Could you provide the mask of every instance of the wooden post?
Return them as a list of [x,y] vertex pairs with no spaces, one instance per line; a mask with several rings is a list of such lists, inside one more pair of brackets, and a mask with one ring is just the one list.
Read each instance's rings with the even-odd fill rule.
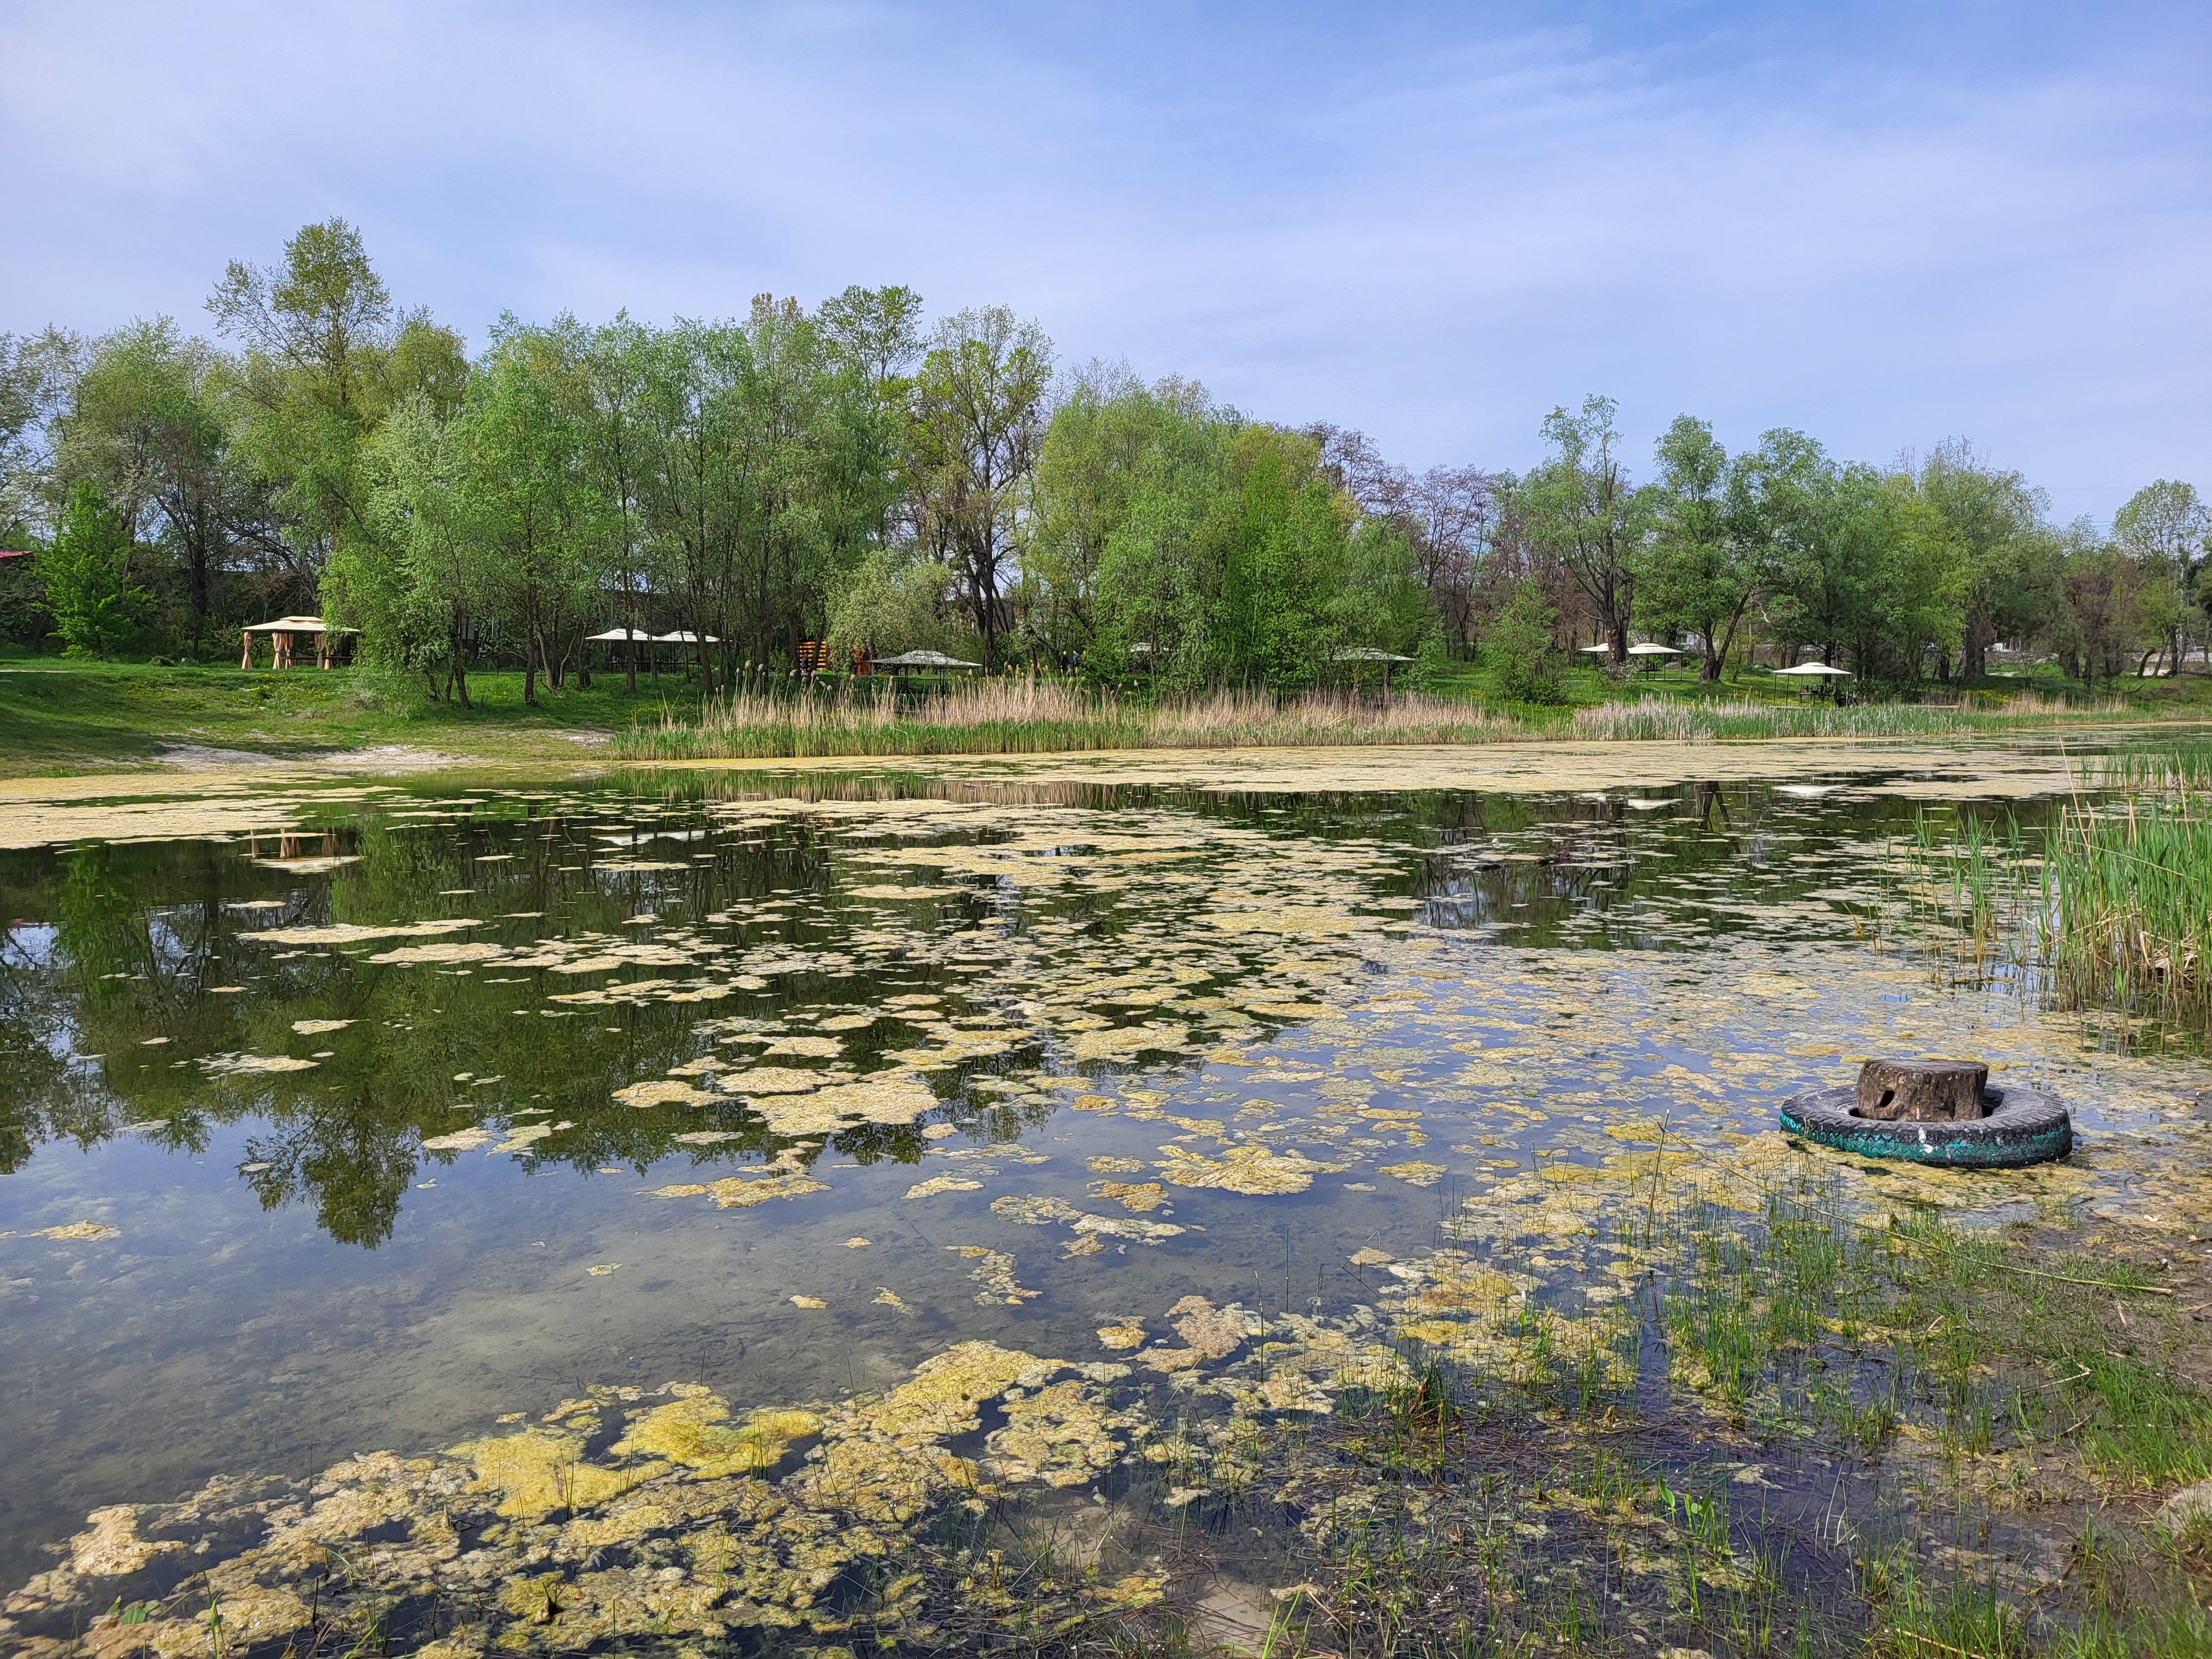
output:
[[1983,1098],[1987,1082],[1987,1066],[1976,1062],[1942,1060],[1867,1060],[1857,1080],[1853,1115],[1875,1121],[1949,1121],[1982,1118],[1988,1113]]

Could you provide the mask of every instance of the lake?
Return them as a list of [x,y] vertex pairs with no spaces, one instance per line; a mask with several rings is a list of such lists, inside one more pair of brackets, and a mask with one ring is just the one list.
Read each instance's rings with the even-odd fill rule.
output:
[[[1402,1368],[1425,1351],[1501,1364],[1540,1328],[1547,1352],[1601,1347],[1649,1273],[1630,1224],[1686,1182],[1751,1195],[1814,1175],[1862,1212],[1937,1212],[1976,1226],[2044,1216],[2212,1231],[2191,1100],[2212,1079],[2200,1053],[2053,1008],[2031,974],[1939,949],[1902,925],[1893,848],[1923,812],[2039,815],[2069,786],[2059,757],[2031,748],[1775,744],[1697,750],[1649,745],[605,770],[558,776],[233,775],[15,784],[0,805],[0,882],[8,915],[0,1088],[0,1587],[50,1576],[11,1615],[31,1638],[123,1586],[164,1595],[232,1546],[198,1511],[110,1526],[128,1575],[49,1552],[108,1505],[170,1504],[252,1473],[301,1483],[378,1451],[424,1462],[452,1447],[513,1526],[576,1527],[592,1495],[541,1502],[493,1469],[487,1436],[546,1446],[550,1466],[812,1477],[863,1439],[924,1461],[953,1447],[1005,1490],[1110,1507],[1116,1471],[1196,1429],[1325,1413],[1360,1364]],[[1776,1105],[1880,1054],[1971,1054],[2068,1103],[2083,1148],[2065,1163],[1999,1176],[1891,1170],[1796,1147],[1775,1133]],[[879,1413],[957,1366],[974,1367],[935,1430]],[[873,1520],[890,1529],[942,1503],[927,1480]],[[527,1562],[485,1565],[479,1587],[511,1602]]]

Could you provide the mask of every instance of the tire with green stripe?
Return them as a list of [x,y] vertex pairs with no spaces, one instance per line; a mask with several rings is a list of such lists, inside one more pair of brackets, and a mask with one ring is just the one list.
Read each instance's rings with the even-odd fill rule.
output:
[[1887,1158],[1942,1167],[2011,1168],[2060,1158],[2072,1151],[2074,1137],[2069,1115],[2052,1095],[2022,1087],[1985,1088],[1983,1099],[1989,1114],[1980,1119],[1930,1122],[1868,1119],[1855,1115],[1856,1090],[1848,1085],[1806,1092],[1784,1102],[1780,1115],[1782,1130],[1828,1147],[1872,1158]]

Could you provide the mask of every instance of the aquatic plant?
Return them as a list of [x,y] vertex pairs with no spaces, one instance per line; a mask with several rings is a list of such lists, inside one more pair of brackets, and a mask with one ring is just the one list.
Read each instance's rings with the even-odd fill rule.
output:
[[1784,738],[1886,738],[1950,735],[2107,715],[2112,712],[2018,696],[1992,706],[1645,697],[1580,708],[1566,717],[1547,711],[1493,712],[1480,703],[1413,692],[1378,699],[1327,690],[1286,696],[1233,689],[1158,700],[1087,689],[1066,679],[1011,675],[961,682],[921,694],[848,680],[834,689],[743,690],[708,700],[694,717],[665,712],[659,724],[636,727],[617,740],[619,753],[636,760],[1038,753],[1128,749],[1207,749],[1477,744],[1535,738],[1699,743]]
[[2049,838],[2041,878],[2051,957],[2063,987],[2077,1001],[2133,1009],[2202,1025],[2212,1021],[2212,746],[2128,751],[2098,768],[2101,779],[2125,793],[2123,799],[2102,803],[2080,799],[2063,807]]
[[1900,703],[1835,704],[1814,702],[1770,703],[1741,699],[1710,702],[1647,696],[1631,702],[1611,702],[1577,710],[1563,735],[1602,740],[1666,741],[1695,743],[1758,738],[1808,737],[1875,738],[1954,734],[1973,729],[1973,724],[1957,709]]
[[1141,748],[1226,748],[1483,742],[1520,733],[1522,727],[1473,703],[1413,695],[1375,702],[1345,693],[1316,692],[1283,700],[1267,693],[1222,690],[1199,698],[1149,703],[1054,679],[1011,676],[959,684],[921,696],[902,694],[891,688],[795,693],[741,691],[708,702],[694,720],[666,716],[659,726],[637,728],[619,741],[626,757],[650,760],[977,753],[1015,754]]

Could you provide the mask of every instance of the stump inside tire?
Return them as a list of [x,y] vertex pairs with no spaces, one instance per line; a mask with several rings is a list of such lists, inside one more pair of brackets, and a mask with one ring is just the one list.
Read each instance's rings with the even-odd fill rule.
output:
[[1966,1120],[1921,1121],[1866,1118],[1857,1114],[1855,1085],[1808,1091],[1789,1099],[1781,1109],[1781,1128],[1823,1146],[1869,1157],[1894,1158],[1941,1167],[2007,1168],[2033,1164],[2065,1156],[2073,1147],[2070,1116],[2055,1097],[2041,1091],[2021,1087],[1989,1088],[1983,1093],[1986,1115]]

